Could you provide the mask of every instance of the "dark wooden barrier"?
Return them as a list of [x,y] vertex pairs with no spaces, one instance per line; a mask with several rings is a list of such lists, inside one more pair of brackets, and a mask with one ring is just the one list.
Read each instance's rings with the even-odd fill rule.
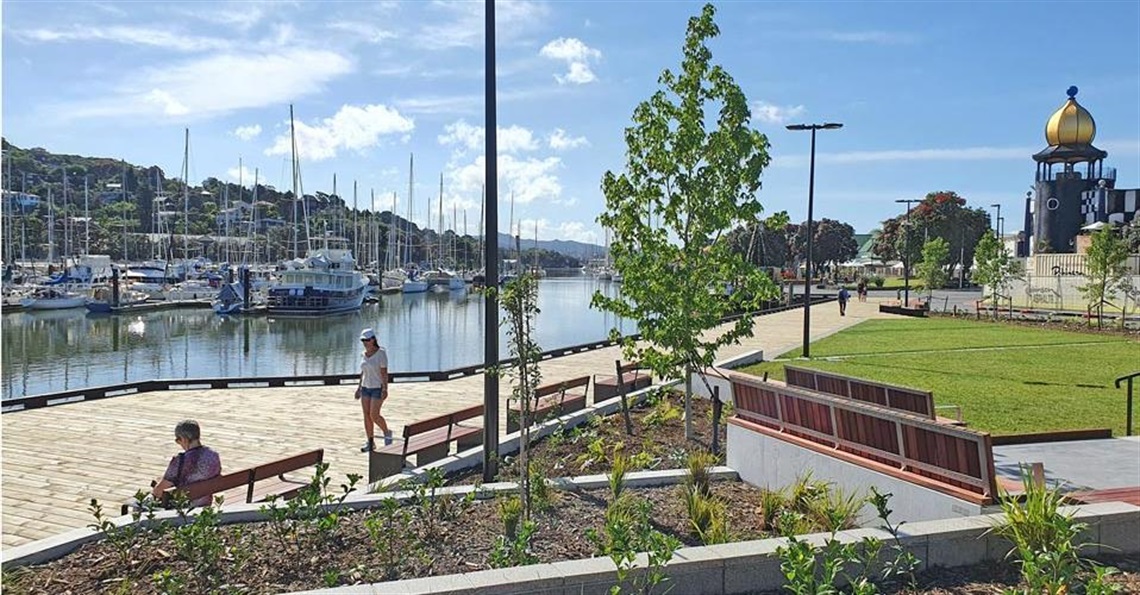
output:
[[934,400],[931,392],[856,378],[822,371],[785,365],[785,378],[789,386],[800,387],[876,405],[890,409],[908,412],[919,415],[931,420],[936,419]]
[[769,383],[757,377],[727,370],[726,375],[732,384],[736,417],[779,434],[791,436],[873,462],[975,495],[984,503],[992,502],[996,492],[991,439],[989,434],[938,423],[920,416],[776,383]]

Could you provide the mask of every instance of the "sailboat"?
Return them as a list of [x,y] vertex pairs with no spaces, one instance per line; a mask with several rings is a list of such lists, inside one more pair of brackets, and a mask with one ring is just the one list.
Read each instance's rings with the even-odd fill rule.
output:
[[[323,247],[314,251],[310,246],[304,259],[295,258],[285,263],[286,269],[281,273],[279,283],[269,289],[267,311],[271,315],[295,315],[310,316],[355,311],[361,309],[367,288],[367,281],[357,268],[350,248],[333,248],[329,246],[330,239],[326,232]],[[296,202],[301,196],[297,158],[295,130],[293,124],[293,110],[291,105],[290,114],[293,159],[293,197]],[[311,237],[306,233],[306,242],[311,244]],[[335,241],[347,242],[342,237]],[[293,251],[296,255],[297,247],[296,243]]]

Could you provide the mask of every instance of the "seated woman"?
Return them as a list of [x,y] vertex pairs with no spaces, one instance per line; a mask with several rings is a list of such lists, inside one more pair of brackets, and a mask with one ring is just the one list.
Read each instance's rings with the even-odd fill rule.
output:
[[[219,476],[221,472],[220,458],[217,452],[201,444],[200,437],[200,427],[195,420],[185,420],[178,423],[175,428],[175,441],[184,451],[172,458],[163,476],[153,487],[152,496],[159,500],[165,490],[172,487],[182,487]],[[193,506],[208,506],[211,502],[211,497],[207,495],[192,501]]]

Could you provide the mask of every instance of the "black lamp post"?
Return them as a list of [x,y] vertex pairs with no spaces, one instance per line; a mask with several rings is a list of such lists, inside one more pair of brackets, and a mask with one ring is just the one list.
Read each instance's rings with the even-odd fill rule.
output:
[[[483,480],[487,482],[494,481],[498,470],[499,389],[498,376],[489,372],[499,363],[499,346],[498,342],[499,312],[497,296],[494,291],[487,291],[484,298],[484,407]],[[485,134],[485,193],[486,227],[484,238],[484,272],[485,282],[488,287],[495,287],[498,282],[497,147],[497,134]],[[495,0],[485,0],[485,130],[497,131]]]
[[903,253],[904,275],[904,307],[909,307],[909,266],[910,264],[909,243],[911,203],[921,202],[916,199],[896,199],[895,203],[906,204],[906,220],[904,224],[904,244]]
[[802,353],[803,357],[810,357],[810,303],[812,276],[812,249],[813,227],[814,176],[815,160],[815,139],[817,130],[832,130],[842,128],[843,124],[830,122],[821,124],[803,124],[787,125],[786,129],[792,131],[811,131],[809,178],[809,190],[807,220],[806,260],[803,329],[803,340]]
[[996,211],[994,222],[995,233],[1000,241],[1002,235],[1002,231],[1000,227],[1000,224],[1002,220],[1000,213],[1001,209],[1000,203],[997,203],[989,205],[997,210]]

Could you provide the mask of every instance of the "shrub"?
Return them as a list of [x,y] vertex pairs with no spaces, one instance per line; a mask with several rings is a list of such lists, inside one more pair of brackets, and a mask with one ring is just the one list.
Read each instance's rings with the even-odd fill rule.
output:
[[709,453],[702,451],[696,451],[689,454],[687,458],[687,472],[684,481],[686,489],[693,490],[707,496],[711,493],[711,469],[717,462],[715,457]]

